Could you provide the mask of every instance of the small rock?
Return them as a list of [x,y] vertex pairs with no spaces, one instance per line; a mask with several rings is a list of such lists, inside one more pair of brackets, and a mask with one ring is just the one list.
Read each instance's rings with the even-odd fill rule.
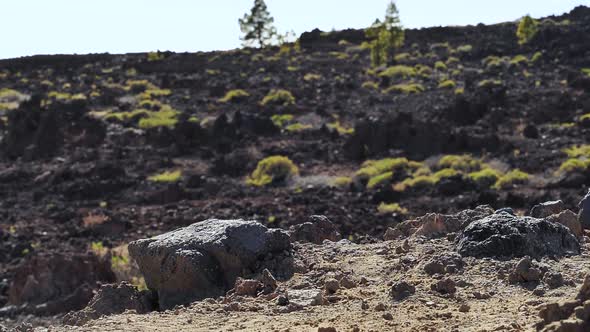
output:
[[355,281],[350,277],[349,276],[345,276],[341,278],[339,284],[340,282],[340,287],[342,287],[348,289],[355,288],[357,285]]
[[390,296],[395,300],[400,301],[410,296],[415,293],[415,287],[412,285],[404,281],[402,281],[393,284],[390,291]]
[[361,305],[361,309],[365,310],[369,309],[369,305],[366,301],[362,301]]
[[527,256],[521,259],[510,273],[507,280],[511,283],[530,282],[536,282],[540,280],[542,276],[542,271],[534,266],[531,258]]
[[320,332],[337,332],[337,329],[334,327],[319,327],[317,331]]
[[565,282],[562,274],[558,272],[548,272],[544,274],[543,279],[543,283],[552,289],[557,288],[563,286]]
[[534,206],[531,210],[530,215],[535,218],[545,218],[552,215],[561,213],[565,208],[565,204],[560,200],[556,201],[551,201],[539,204]]
[[331,294],[336,293],[339,288],[340,284],[339,284],[338,280],[334,279],[328,279],[324,284],[324,289],[325,289],[327,293]]
[[321,244],[325,240],[336,242],[341,239],[341,235],[337,230],[335,226],[326,216],[317,215],[313,215],[308,218],[308,222],[290,227],[289,232],[291,242],[308,242],[316,244]]
[[277,305],[281,306],[285,306],[289,304],[289,300],[287,296],[283,295],[279,295],[277,298],[276,303],[277,301]]
[[448,278],[445,278],[431,285],[431,289],[442,294],[454,294],[456,291],[456,287],[455,283],[452,279]]
[[384,319],[390,321],[388,320],[393,320],[393,315],[389,312],[385,313],[382,316]]
[[566,210],[556,214],[552,215],[546,218],[550,221],[559,223],[569,228],[572,233],[579,239],[583,236],[583,231],[582,226],[576,214],[570,210]]
[[377,304],[374,309],[376,311],[385,311],[387,308],[385,304],[381,302]]
[[545,295],[546,292],[544,288],[540,285],[534,289],[532,293],[533,293],[533,295],[541,297]]
[[274,292],[277,288],[278,287],[276,279],[274,277],[268,269],[264,269],[261,276],[260,281],[263,285],[264,289],[264,293],[267,294]]
[[322,291],[318,289],[312,289],[308,290],[288,290],[287,295],[290,304],[294,304],[300,306],[305,307],[309,306],[322,305],[324,302]]
[[459,307],[459,312],[464,312],[462,313],[469,312],[471,308],[470,307],[468,304],[464,303]]
[[583,199],[579,202],[578,206],[580,210],[578,215],[578,219],[580,223],[584,229],[590,229],[590,189],[589,191]]
[[264,286],[261,282],[257,280],[247,279],[243,279],[238,277],[235,283],[234,289],[236,295],[243,296],[248,296],[255,297],[259,294],[257,293],[262,290]]

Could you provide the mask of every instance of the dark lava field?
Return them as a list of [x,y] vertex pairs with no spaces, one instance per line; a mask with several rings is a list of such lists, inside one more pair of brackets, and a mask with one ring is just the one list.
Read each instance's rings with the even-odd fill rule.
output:
[[[117,55],[106,54],[37,56],[0,61],[0,308],[0,317],[22,314],[51,315],[84,307],[98,283],[127,280],[142,284],[129,259],[125,244],[210,218],[258,220],[271,228],[286,228],[306,221],[309,215],[327,215],[344,237],[356,243],[374,243],[390,226],[431,212],[453,213],[487,203],[495,209],[510,207],[521,213],[544,201],[561,200],[573,210],[590,185],[590,59],[590,8],[580,7],[562,16],[539,19],[539,32],[529,43],[520,46],[515,33],[518,22],[460,27],[442,27],[406,31],[406,40],[390,66],[372,68],[363,30],[303,33],[297,43],[268,48],[202,53],[159,52]],[[262,159],[280,156],[292,160],[289,177],[258,184],[253,173]]]

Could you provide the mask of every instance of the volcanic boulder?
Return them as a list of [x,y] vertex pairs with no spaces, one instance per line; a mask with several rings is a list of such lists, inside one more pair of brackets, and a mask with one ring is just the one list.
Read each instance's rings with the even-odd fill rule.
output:
[[289,253],[291,246],[288,234],[280,230],[271,230],[255,221],[210,219],[149,239],[144,239],[132,242],[128,246],[130,254],[137,262],[149,288],[157,291],[160,309],[165,309],[204,298],[220,296],[233,287],[237,278],[250,276],[267,268],[278,278],[286,278],[292,274],[292,260]]
[[539,219],[528,217],[520,217],[505,213],[497,213],[471,223],[458,237],[458,251],[462,256],[485,257],[518,257],[529,256],[533,257],[575,255],[580,253],[580,244],[569,228],[561,224],[552,222],[547,219]]
[[127,310],[133,310],[139,314],[147,313],[155,309],[152,297],[149,291],[139,291],[136,287],[124,282],[120,284],[112,284],[104,285],[92,299],[86,308],[80,311],[67,314],[63,320],[64,324],[80,326],[91,320],[97,319],[104,315],[120,314]]

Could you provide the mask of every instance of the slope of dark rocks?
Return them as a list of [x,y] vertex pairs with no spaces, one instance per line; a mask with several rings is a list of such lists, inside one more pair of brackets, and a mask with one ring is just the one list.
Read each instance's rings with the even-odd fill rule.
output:
[[[389,78],[379,74],[386,69],[370,70],[369,51],[362,47],[364,32],[351,30],[328,33],[313,31],[302,35],[298,46],[202,53],[109,54],[36,56],[0,61],[0,308],[0,315],[7,317],[25,313],[54,315],[54,308],[82,309],[91,297],[91,290],[114,279],[112,273],[101,269],[127,254],[116,251],[131,241],[156,235],[210,218],[258,220],[271,228],[286,228],[306,222],[309,215],[328,215],[344,238],[357,243],[374,243],[388,228],[427,213],[453,213],[487,203],[495,209],[511,206],[517,213],[527,213],[529,207],[550,200],[562,200],[564,207],[573,210],[590,185],[588,171],[559,172],[560,165],[569,158],[563,149],[585,144],[590,134],[586,113],[590,113],[590,77],[582,70],[590,67],[590,8],[579,7],[561,16],[542,19],[538,35],[526,45],[519,46],[515,35],[516,23],[407,30],[405,45],[397,54],[409,54],[390,65],[429,66],[430,74]],[[530,174],[528,182],[495,188],[482,188],[463,176],[448,177],[432,186],[403,191],[393,190],[390,183],[369,190],[353,176],[366,160],[401,156],[433,167],[441,156],[469,154],[505,172],[518,169]],[[299,167],[300,175],[286,186],[252,187],[244,181],[261,159],[274,155],[288,156]],[[51,287],[58,290],[12,296],[15,287],[34,290],[48,273],[67,274],[50,263],[64,260],[85,273],[70,272],[80,278]],[[263,98],[273,89],[288,89],[296,99],[292,105],[260,105]],[[140,127],[141,121],[153,113],[164,116],[172,112],[174,126]],[[425,91],[415,94],[382,91],[393,85],[420,83]],[[150,177],[174,169],[183,172],[176,183],[151,182]],[[306,129],[296,132],[271,120],[274,115],[293,115],[288,124],[302,124]],[[230,102],[220,101],[230,90],[244,89],[250,96]],[[396,213],[379,213],[380,203],[397,203],[406,210]],[[354,177],[351,186],[332,185],[337,177]],[[447,79],[457,84],[452,90],[438,86]],[[28,303],[27,297],[43,298],[42,303]],[[130,275],[116,275],[117,280],[130,280]],[[520,55],[528,59],[524,62],[513,62]],[[19,276],[31,275],[29,284]]]

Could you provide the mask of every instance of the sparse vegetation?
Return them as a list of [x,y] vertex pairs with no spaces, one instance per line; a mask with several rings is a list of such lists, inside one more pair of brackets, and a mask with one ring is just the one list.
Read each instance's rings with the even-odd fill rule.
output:
[[454,80],[447,79],[439,83],[438,88],[447,89],[454,89],[456,86],[456,84]]
[[508,172],[500,177],[496,182],[494,186],[495,189],[507,189],[515,185],[527,183],[529,181],[530,175],[520,170],[516,169]]
[[247,184],[255,186],[265,186],[271,184],[279,184],[284,183],[293,177],[299,174],[299,169],[289,158],[282,156],[272,156],[264,159],[259,162],[256,169],[253,172],[247,179]]
[[285,130],[288,132],[300,132],[306,130],[311,129],[314,127],[312,125],[299,123],[295,123],[285,127]]
[[377,209],[379,214],[405,214],[408,212],[407,209],[403,208],[398,204],[400,203],[392,203],[388,204],[381,202]]
[[397,92],[407,94],[417,94],[422,92],[425,90],[423,86],[421,84],[417,83],[408,83],[404,84],[397,84],[390,87],[385,90],[384,89],[384,93]]
[[559,172],[566,173],[583,172],[587,171],[590,167],[590,145],[578,145],[567,148],[562,151],[568,155],[568,159],[561,164],[559,168]]
[[456,48],[457,52],[462,53],[469,53],[471,52],[473,48],[472,45],[467,44],[465,45],[461,45]]
[[528,14],[522,18],[518,26],[516,34],[519,44],[522,45],[528,43],[537,34],[538,30],[538,22],[532,18]]
[[261,106],[274,105],[278,105],[287,106],[295,104],[295,97],[290,93],[292,92],[282,89],[273,89],[265,96],[261,102]]
[[241,102],[248,98],[250,94],[244,90],[240,89],[236,89],[234,90],[228,91],[224,97],[220,99],[219,98],[219,102],[225,103],[232,102]]
[[166,183],[170,183],[177,182],[181,179],[182,175],[182,171],[180,170],[176,170],[174,171],[168,171],[161,173],[148,177],[148,180],[153,182]]
[[317,81],[322,79],[322,76],[318,74],[309,73],[304,76],[304,81],[310,82],[313,81]]
[[367,81],[362,83],[361,87],[365,89],[375,90],[379,89],[379,84],[375,82],[371,81]]
[[277,126],[277,127],[282,128],[288,123],[293,120],[294,116],[290,114],[285,114],[281,115],[277,114],[271,117],[272,122]]

